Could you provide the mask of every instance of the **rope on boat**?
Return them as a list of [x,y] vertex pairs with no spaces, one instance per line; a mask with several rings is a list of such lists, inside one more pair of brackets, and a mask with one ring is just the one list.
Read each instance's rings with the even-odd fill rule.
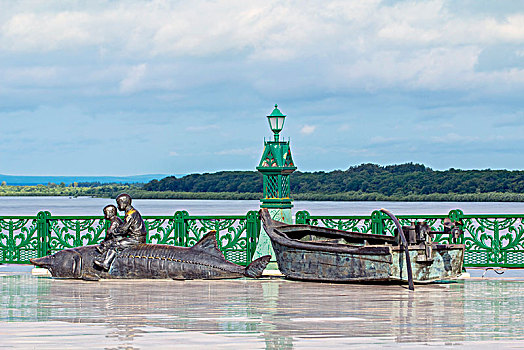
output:
[[393,221],[398,230],[400,236],[403,244],[406,258],[408,278],[409,290],[414,291],[414,286],[412,274],[412,268],[409,253],[408,244],[403,232],[402,226],[400,224],[397,218],[389,211],[381,207],[380,211],[384,213],[390,217]]

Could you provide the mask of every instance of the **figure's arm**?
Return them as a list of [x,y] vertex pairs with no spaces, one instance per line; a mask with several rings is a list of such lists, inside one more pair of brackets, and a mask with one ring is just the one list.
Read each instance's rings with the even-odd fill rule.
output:
[[133,215],[130,215],[125,217],[125,221],[123,225],[119,227],[119,231],[123,234],[121,235],[126,235],[132,225],[134,220],[132,216]]
[[121,221],[119,224],[115,225],[115,229],[113,233],[114,236],[117,237],[125,237],[126,235],[126,231],[122,230],[123,226],[123,224]]

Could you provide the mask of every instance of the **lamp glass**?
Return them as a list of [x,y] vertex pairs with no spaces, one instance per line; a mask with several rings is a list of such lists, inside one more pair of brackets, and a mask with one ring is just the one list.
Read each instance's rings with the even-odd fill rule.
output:
[[285,119],[285,116],[268,116],[268,118],[271,130],[276,133],[280,132],[283,128],[284,123]]

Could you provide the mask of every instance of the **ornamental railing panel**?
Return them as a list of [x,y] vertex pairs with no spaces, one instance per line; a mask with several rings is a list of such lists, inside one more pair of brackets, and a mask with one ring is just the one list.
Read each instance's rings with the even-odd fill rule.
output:
[[[466,248],[464,267],[495,267],[524,268],[524,215],[518,214],[512,215],[484,214],[480,215],[464,214],[460,209],[450,211],[447,215],[402,215],[396,216],[402,225],[410,225],[415,222],[420,222],[424,221],[430,226],[432,231],[444,231],[443,221],[448,218],[453,222],[459,222],[464,232],[463,236],[459,239],[459,243],[464,243]],[[315,216],[306,211],[301,211],[296,213],[296,223],[315,225],[349,231],[393,235],[395,227],[391,219],[379,211],[375,211],[369,216]],[[436,234],[433,239],[437,242],[453,243],[451,235],[443,234]]]
[[247,216],[231,216],[201,217],[187,216],[185,221],[187,226],[187,236],[186,241],[188,246],[192,246],[207,233],[213,230],[217,232],[217,240],[219,248],[224,254],[227,260],[239,263],[246,264],[250,262],[251,250],[253,243],[248,235],[248,220]]
[[21,216],[17,217],[11,216],[2,216],[0,219],[0,262],[5,263],[26,263],[31,258],[38,257],[39,247],[39,240],[38,229],[39,223],[36,216]]
[[51,254],[64,249],[88,245],[98,244],[105,236],[107,227],[106,220],[102,217],[75,217],[63,216],[55,217],[49,216],[48,221],[49,228],[48,247],[49,253]]
[[491,215],[463,215],[462,220],[464,224],[463,228],[467,233],[464,238],[464,242],[466,246],[465,261],[469,266],[475,266],[479,267],[486,266],[524,267],[524,216],[504,215],[497,216]]
[[[104,239],[110,223],[101,216],[53,216],[48,212],[41,212],[36,216],[18,216],[0,217],[0,263],[13,263],[28,264],[30,258],[48,255],[60,250],[75,247],[98,244]],[[185,211],[178,211],[172,216],[143,216],[146,227],[148,243],[163,244],[185,247],[191,247],[209,231],[216,231],[218,246],[228,260],[237,264],[246,265],[251,262],[260,230],[260,223],[257,211],[252,211],[242,216],[191,216]]]

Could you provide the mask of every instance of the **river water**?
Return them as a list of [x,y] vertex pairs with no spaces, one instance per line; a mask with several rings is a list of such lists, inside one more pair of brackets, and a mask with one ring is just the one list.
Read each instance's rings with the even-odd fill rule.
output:
[[[305,201],[294,201],[293,213],[306,209],[313,215],[369,215],[375,209],[386,208],[398,215],[403,214],[446,214],[453,209],[461,209],[467,214],[524,214],[524,203],[500,202],[383,202],[379,201],[359,202]],[[0,216],[17,215],[33,215],[42,210],[48,210],[54,215],[102,215],[102,208],[106,205],[115,203],[113,199],[103,198],[79,197],[0,197]],[[133,205],[144,215],[170,215],[179,210],[186,210],[192,215],[242,215],[251,210],[259,210],[260,202],[256,200],[163,200],[143,199],[133,200]]]
[[[490,278],[481,278],[482,270],[470,279],[447,284],[417,285],[415,292],[409,292],[404,286],[318,283],[290,281],[280,278],[272,278],[213,281],[166,281],[150,280],[85,282],[33,276],[29,266],[2,265],[0,271],[0,349],[162,349],[171,348],[190,349],[199,348],[226,349],[249,348],[257,349],[388,348],[401,346],[405,348],[524,348],[524,277],[518,273],[498,275],[491,271]],[[333,215],[370,214],[373,210],[384,207],[397,214],[446,214],[449,210],[459,208],[469,214],[494,213],[524,213],[524,203],[376,202],[311,202],[297,201],[293,210],[306,210],[315,215]],[[34,215],[41,210],[48,210],[54,215],[101,215],[102,207],[115,201],[110,199],[53,197],[0,197],[0,216],[17,215]],[[194,215],[223,215],[242,214],[259,208],[259,201],[165,200],[136,200],[133,205],[145,215],[170,215],[179,210],[185,210]]]
[[491,280],[474,279],[450,284],[418,285],[413,293],[403,286],[315,283],[291,281],[279,278],[272,278],[211,281],[170,281],[148,280],[87,282],[36,277],[27,272],[5,272],[0,268],[0,349],[200,349],[298,349],[353,348],[361,349],[398,347],[409,348],[431,347],[436,348],[524,348],[524,281],[507,279]]

